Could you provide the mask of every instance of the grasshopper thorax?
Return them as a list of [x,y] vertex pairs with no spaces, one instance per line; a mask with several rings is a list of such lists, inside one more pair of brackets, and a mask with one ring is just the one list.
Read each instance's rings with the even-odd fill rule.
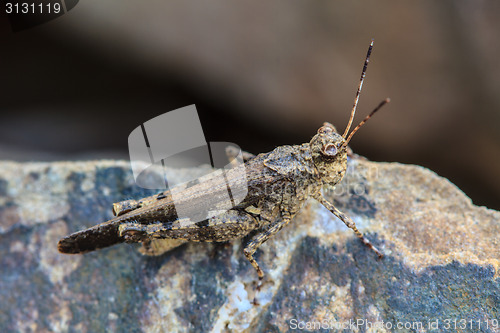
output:
[[320,176],[324,183],[334,185],[341,181],[346,171],[347,165],[347,147],[345,144],[345,139],[338,133],[333,125],[329,123],[324,123],[322,127],[318,129],[317,134],[310,140],[310,145],[313,161]]

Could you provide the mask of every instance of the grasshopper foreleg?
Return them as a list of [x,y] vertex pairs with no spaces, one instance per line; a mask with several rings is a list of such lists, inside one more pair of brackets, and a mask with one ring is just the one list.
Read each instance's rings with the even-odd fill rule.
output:
[[353,230],[358,238],[367,246],[377,254],[379,258],[383,258],[383,254],[367,239],[364,236],[357,228],[354,222],[350,217],[343,213],[339,210],[332,204],[328,201],[320,194],[314,197],[318,201],[337,217],[348,227]]

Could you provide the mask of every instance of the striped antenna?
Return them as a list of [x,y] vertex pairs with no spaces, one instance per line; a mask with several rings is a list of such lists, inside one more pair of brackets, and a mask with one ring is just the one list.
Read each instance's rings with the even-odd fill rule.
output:
[[379,104],[372,112],[368,115],[355,127],[346,140],[343,144],[342,146],[347,146],[348,143],[356,132],[360,129],[359,128],[365,124],[367,120],[371,118],[381,107],[390,102],[390,100],[391,99],[387,98],[385,100],[380,103]]
[[345,139],[349,131],[352,124],[357,106],[359,99],[360,94],[366,73],[367,68],[372,50],[374,42],[374,40],[372,39],[369,47],[367,53],[362,72],[360,81],[354,101],[354,105],[353,106],[348,124],[342,136]]

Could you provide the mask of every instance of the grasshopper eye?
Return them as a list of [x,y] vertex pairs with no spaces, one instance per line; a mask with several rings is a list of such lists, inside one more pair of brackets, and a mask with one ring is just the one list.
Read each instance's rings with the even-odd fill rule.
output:
[[324,146],[323,145],[322,153],[326,156],[330,157],[334,157],[337,153],[338,152],[337,147],[333,144],[328,144]]
[[332,134],[330,133],[334,132],[333,128],[329,126],[325,125],[318,130],[318,134]]

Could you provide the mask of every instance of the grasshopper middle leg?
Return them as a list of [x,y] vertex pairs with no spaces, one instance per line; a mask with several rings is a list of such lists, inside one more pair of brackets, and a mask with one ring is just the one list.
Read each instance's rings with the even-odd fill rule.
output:
[[284,212],[281,220],[279,220],[269,225],[267,229],[262,232],[255,235],[246,245],[244,249],[244,253],[246,257],[250,262],[257,272],[259,279],[262,280],[264,275],[262,270],[256,261],[253,256],[257,249],[259,247],[272,236],[278,232],[291,221],[291,217],[288,212]]

